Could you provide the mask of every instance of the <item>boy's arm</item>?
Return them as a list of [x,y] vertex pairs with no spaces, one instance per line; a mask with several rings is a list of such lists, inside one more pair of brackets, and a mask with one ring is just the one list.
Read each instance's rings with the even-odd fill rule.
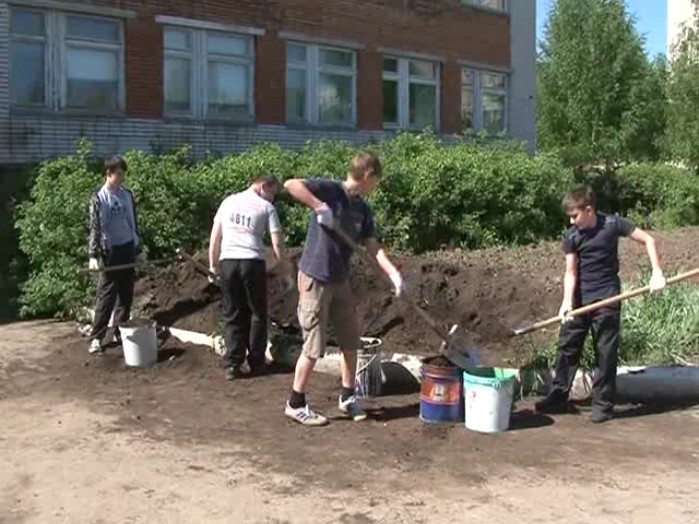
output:
[[666,286],[666,280],[663,273],[655,240],[652,236],[645,231],[636,227],[629,236],[632,240],[645,245],[652,267],[652,274],[650,282],[651,291],[658,291],[662,289]]
[[370,254],[375,257],[379,265],[391,280],[394,285],[396,296],[400,296],[403,291],[404,285],[402,277],[400,273],[393,263],[390,260],[385,252],[381,247],[376,238],[372,237],[366,239],[366,247]]
[[577,276],[578,256],[574,253],[567,253],[565,259],[566,265],[564,277],[564,294],[562,303],[559,311],[559,315],[563,319],[565,319],[568,312],[573,309],[574,296],[577,283]]
[[218,269],[220,252],[222,233],[222,228],[220,220],[215,219],[210,233],[209,252],[209,269],[213,274],[218,274]]
[[90,200],[89,207],[89,230],[88,243],[89,265],[90,269],[97,269],[102,265],[101,238],[101,232],[102,228],[99,205],[99,201],[96,193],[93,193]]
[[289,179],[284,183],[284,187],[291,195],[294,199],[310,208],[318,215],[318,223],[332,229],[334,225],[334,218],[332,212],[328,206],[311,192],[303,179]]

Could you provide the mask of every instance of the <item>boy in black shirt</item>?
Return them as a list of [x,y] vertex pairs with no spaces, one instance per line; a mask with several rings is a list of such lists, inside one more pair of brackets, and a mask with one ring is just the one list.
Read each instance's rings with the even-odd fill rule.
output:
[[570,219],[571,225],[563,242],[566,264],[564,283],[564,298],[559,312],[562,322],[554,379],[551,391],[547,397],[535,405],[538,412],[560,412],[568,409],[568,398],[588,331],[592,331],[593,343],[597,362],[593,380],[593,396],[592,421],[598,423],[608,421],[613,415],[613,404],[615,392],[620,326],[620,303],[572,318],[566,315],[570,310],[617,295],[622,291],[619,277],[618,240],[622,235],[645,245],[652,266],[651,291],[662,290],[666,284],[656,247],[654,238],[625,219],[611,215],[605,215],[595,211],[593,193],[589,187],[581,187],[570,193],[563,199],[563,207]]

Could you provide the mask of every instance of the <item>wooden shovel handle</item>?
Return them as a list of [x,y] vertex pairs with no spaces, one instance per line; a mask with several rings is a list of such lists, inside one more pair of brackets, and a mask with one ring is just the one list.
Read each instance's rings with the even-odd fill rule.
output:
[[[650,286],[644,286],[600,301],[570,311],[567,316],[574,317],[588,313],[604,307],[612,305],[627,299],[632,298],[650,292]],[[519,329],[514,331],[514,335],[519,335],[526,334],[561,322],[560,316],[556,316],[533,324],[525,328]],[[676,283],[699,275],[699,268],[695,269],[667,279],[667,285],[671,285]]]

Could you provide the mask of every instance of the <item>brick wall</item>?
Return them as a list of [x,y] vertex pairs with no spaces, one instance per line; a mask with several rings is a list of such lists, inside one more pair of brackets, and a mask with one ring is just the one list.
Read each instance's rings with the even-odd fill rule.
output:
[[[441,61],[440,119],[442,133],[449,134],[460,130],[460,61],[491,65],[501,68],[510,67],[511,21],[509,16],[461,6],[460,0],[244,0],[64,0],[65,4],[88,5],[133,11],[137,16],[125,20],[126,54],[126,120],[48,116],[16,115],[7,112],[9,88],[7,68],[0,67],[0,117],[4,138],[0,138],[0,160],[22,161],[66,153],[73,149],[73,142],[79,135],[94,139],[100,151],[122,151],[130,147],[147,148],[152,144],[177,145],[191,141],[197,153],[208,149],[232,151],[261,140],[274,140],[289,146],[301,145],[307,139],[333,137],[362,141],[386,136],[382,129],[381,49],[437,56]],[[264,29],[265,34],[255,38],[255,125],[231,126],[193,122],[163,123],[163,30],[155,21],[157,14]],[[291,32],[311,37],[348,40],[361,45],[357,53],[357,126],[360,132],[313,129],[295,130],[285,128],[285,42],[279,37],[279,32]],[[0,51],[7,45],[7,12],[4,0],[0,0]],[[7,53],[0,52],[0,64],[7,64]]]
[[256,120],[261,123],[284,123],[284,73],[285,67],[284,44],[277,36],[281,30],[310,36],[352,40],[366,45],[358,60],[358,128],[381,129],[380,47],[440,56],[445,59],[442,111],[443,132],[451,132],[457,130],[460,99],[453,91],[457,62],[462,60],[507,67],[510,62],[510,19],[506,16],[461,6],[460,0],[387,0],[383,2],[367,0],[157,0],[83,0],[79,3],[136,11],[137,17],[126,22],[127,48],[127,114],[136,118],[160,118],[162,114],[162,28],[154,22],[155,15],[166,15],[254,27],[266,30],[266,35],[256,38],[255,85]]

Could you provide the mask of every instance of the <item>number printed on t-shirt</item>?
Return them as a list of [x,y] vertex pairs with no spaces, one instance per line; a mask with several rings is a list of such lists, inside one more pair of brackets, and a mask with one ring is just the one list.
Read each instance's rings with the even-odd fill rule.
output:
[[238,213],[235,214],[235,218],[234,220],[236,225],[238,225],[249,228],[251,227],[251,217]]

